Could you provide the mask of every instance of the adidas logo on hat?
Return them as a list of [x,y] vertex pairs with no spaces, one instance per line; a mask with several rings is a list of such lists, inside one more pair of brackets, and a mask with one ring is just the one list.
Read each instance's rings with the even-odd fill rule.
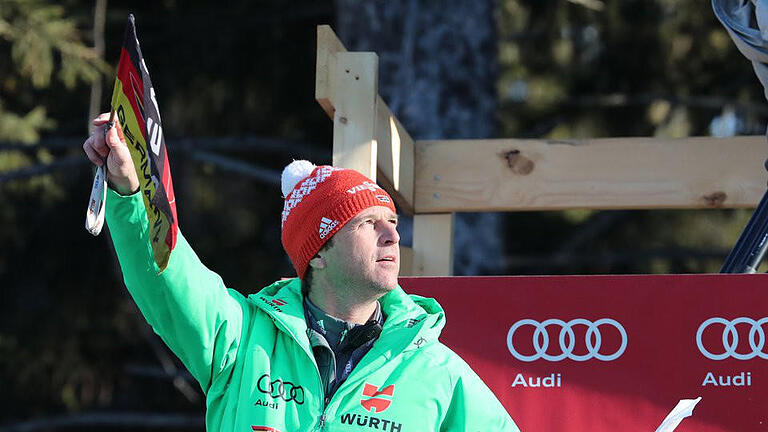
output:
[[319,228],[319,235],[322,240],[338,225],[339,221],[337,220],[331,220],[325,217],[322,217]]

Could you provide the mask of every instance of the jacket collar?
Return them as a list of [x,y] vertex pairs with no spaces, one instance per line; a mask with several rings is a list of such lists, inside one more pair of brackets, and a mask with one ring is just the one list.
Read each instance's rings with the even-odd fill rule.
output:
[[[378,351],[382,348],[384,354],[390,357],[401,352],[420,348],[436,342],[445,323],[444,311],[435,300],[418,296],[408,296],[399,285],[394,289],[380,298],[381,309],[386,318],[379,341],[371,351]],[[257,306],[269,315],[279,329],[289,334],[311,355],[301,291],[301,281],[297,278],[278,281],[250,296]]]

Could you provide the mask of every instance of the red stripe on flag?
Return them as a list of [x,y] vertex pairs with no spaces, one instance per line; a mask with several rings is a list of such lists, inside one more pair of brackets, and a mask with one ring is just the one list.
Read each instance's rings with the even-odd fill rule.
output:
[[172,251],[176,244],[178,221],[175,200],[175,195],[173,187],[170,169],[170,165],[167,154],[167,147],[164,146],[164,162],[162,177],[162,182],[171,211],[173,220],[166,236],[165,242]]
[[137,100],[133,88],[137,86],[136,90],[142,99],[144,94],[143,81],[140,73],[132,62],[128,52],[123,46],[118,66],[117,77],[121,81],[123,92],[131,104],[131,108],[136,115],[141,134],[146,142],[146,127],[145,120],[141,114],[143,110],[140,108],[139,104],[143,105],[142,101]]

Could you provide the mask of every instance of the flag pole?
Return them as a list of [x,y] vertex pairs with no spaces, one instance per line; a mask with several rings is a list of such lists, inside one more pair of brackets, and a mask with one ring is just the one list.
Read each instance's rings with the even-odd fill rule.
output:
[[105,142],[106,140],[106,136],[111,128],[114,126],[114,120],[115,114],[116,112],[114,107],[111,107],[110,116],[108,122],[106,123],[105,134]]

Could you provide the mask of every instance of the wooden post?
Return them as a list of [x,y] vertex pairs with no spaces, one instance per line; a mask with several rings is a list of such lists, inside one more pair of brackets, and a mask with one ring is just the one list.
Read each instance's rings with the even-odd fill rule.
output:
[[413,140],[405,129],[383,100],[379,96],[377,100],[375,130],[378,147],[377,163],[379,176],[378,183],[391,194],[402,213],[413,216],[414,174],[414,157],[415,145]]
[[449,276],[453,274],[453,237],[454,217],[452,212],[447,214],[414,214],[413,231],[413,245],[414,275],[421,276]]
[[376,181],[377,143],[375,135],[376,107],[378,92],[378,58],[375,53],[361,52],[338,52],[336,56],[335,80],[333,154],[333,166],[351,168]]
[[316,70],[316,86],[315,95],[316,99],[329,117],[333,119],[335,110],[333,100],[335,95],[336,59],[337,52],[346,52],[346,49],[333,31],[329,25],[319,25],[317,28],[317,47]]

